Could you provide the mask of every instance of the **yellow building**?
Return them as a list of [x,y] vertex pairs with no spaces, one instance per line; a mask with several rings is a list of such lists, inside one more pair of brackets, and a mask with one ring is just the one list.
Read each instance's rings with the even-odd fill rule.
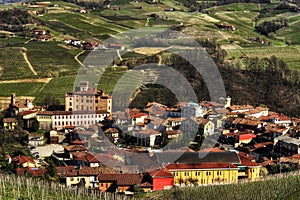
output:
[[250,155],[243,152],[239,152],[239,157],[241,161],[241,163],[239,166],[238,164],[239,172],[238,174],[240,179],[243,178],[247,178],[251,180],[255,180],[259,178],[260,170],[260,165],[256,163],[254,157]]
[[174,176],[174,184],[176,185],[187,184],[185,185],[192,184],[204,185],[215,184],[223,184],[236,183],[238,180],[238,167],[232,164],[223,162],[201,162],[203,163],[191,164],[182,164],[184,163],[176,164],[172,164],[165,166]]
[[18,125],[18,120],[15,118],[4,118],[3,121],[3,125],[5,130],[15,130],[15,129]]

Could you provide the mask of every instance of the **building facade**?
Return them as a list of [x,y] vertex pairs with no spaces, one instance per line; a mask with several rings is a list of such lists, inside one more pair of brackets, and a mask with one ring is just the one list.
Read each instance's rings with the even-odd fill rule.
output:
[[112,96],[104,93],[103,91],[100,91],[95,88],[89,88],[89,83],[87,82],[81,82],[79,87],[75,87],[75,92],[71,93],[67,93],[65,96],[65,111],[89,111],[98,110],[105,111],[111,113],[112,105]]
[[104,118],[109,116],[109,113],[104,111],[96,110],[98,111],[73,111],[75,112],[67,111],[43,111],[38,113],[37,115],[37,119],[40,123],[40,126],[47,130],[53,129],[60,130],[65,129],[65,127],[76,126],[83,126],[87,127],[91,125],[98,124],[99,122],[104,120]]

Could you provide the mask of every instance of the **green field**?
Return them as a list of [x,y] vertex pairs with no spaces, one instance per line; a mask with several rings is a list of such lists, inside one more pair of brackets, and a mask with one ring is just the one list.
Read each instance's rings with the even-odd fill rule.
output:
[[27,48],[27,53],[30,61],[36,71],[40,77],[53,77],[68,75],[72,75],[76,74],[79,68],[79,64],[73,57],[82,50],[77,49],[73,50],[68,50],[62,47],[58,46],[58,42],[30,42],[23,46]]
[[10,93],[15,93],[19,96],[37,96],[39,92],[45,84],[46,83],[32,82],[22,82],[17,83],[0,83],[0,86],[1,96],[9,96],[12,94]]
[[86,14],[82,14],[69,12],[63,12],[59,13],[50,13],[40,17],[45,23],[46,25],[49,24],[51,29],[56,32],[62,33],[62,36],[66,34],[69,35],[84,39],[89,36],[96,37],[103,35],[112,35],[122,31],[126,30],[126,28],[116,24],[111,23],[110,21],[94,14],[90,13]]
[[2,48],[0,52],[0,56],[1,64],[0,62],[1,75],[0,80],[23,79],[21,78],[32,78],[35,76],[29,68],[28,65],[25,61],[20,48]]
[[35,103],[39,103],[43,101],[45,97],[49,95],[49,94],[52,95],[59,100],[61,105],[63,105],[65,100],[64,97],[66,92],[73,92],[73,89],[75,80],[75,76],[68,76],[64,77],[58,77],[54,78],[47,84],[45,86],[39,93],[37,96],[37,97],[34,102]]
[[243,56],[252,57],[264,58],[265,57],[270,57],[273,55],[285,61],[289,68],[294,69],[300,69],[300,46],[292,46],[290,47],[278,47],[274,48],[266,47],[258,47],[239,49],[227,50],[228,54],[226,59],[234,59],[232,60],[238,59]]
[[[274,55],[284,60],[291,69],[300,69],[300,58],[299,54],[300,48],[300,13],[281,12],[273,10],[268,13],[262,13],[258,21],[258,24],[265,20],[269,20],[281,17],[288,18],[290,25],[277,31],[276,35],[277,39],[270,39],[255,32],[254,28],[259,12],[267,8],[275,8],[279,3],[266,4],[244,3],[237,3],[214,7],[207,9],[206,13],[194,12],[188,12],[188,8],[184,7],[184,1],[161,0],[159,4],[151,4],[144,2],[124,0],[115,0],[112,5],[117,5],[121,9],[113,10],[105,9],[101,11],[91,12],[84,14],[77,13],[73,11],[81,6],[61,1],[54,1],[53,4],[59,4],[57,8],[52,7],[46,8],[47,12],[42,16],[36,16],[44,23],[36,28],[49,30],[53,38],[51,42],[26,42],[31,38],[10,37],[4,33],[0,40],[0,57],[1,61],[0,66],[1,75],[0,80],[53,77],[51,81],[43,87],[42,83],[30,85],[24,84],[32,88],[32,91],[23,90],[21,84],[10,87],[10,85],[4,85],[0,96],[7,96],[14,86],[17,93],[37,96],[36,103],[41,102],[48,93],[52,94],[64,103],[64,92],[72,91],[75,77],[80,66],[74,57],[83,50],[65,45],[61,41],[66,38],[100,42],[112,35],[134,28],[148,27],[170,27],[182,25],[184,34],[189,35],[194,38],[216,38],[218,43],[224,47],[228,53],[226,57],[227,61],[242,61],[246,57],[270,57]],[[107,70],[100,79],[99,89],[104,90],[108,93],[112,92],[117,81],[125,72],[124,68],[116,68],[116,70]],[[217,23],[230,23],[238,29],[234,31],[221,29],[216,26]],[[38,75],[34,75],[25,61],[22,52],[22,48],[27,48],[26,53],[31,64]],[[250,41],[249,37],[259,37],[270,42],[272,46],[266,46],[254,41]],[[79,60],[83,60],[89,52],[85,52],[79,56]],[[285,41],[291,41],[291,46],[286,46]],[[158,18],[150,17],[151,14],[156,14]],[[177,11],[164,11],[174,8]],[[128,59],[129,53],[123,57]],[[3,88],[9,88],[6,92]]]

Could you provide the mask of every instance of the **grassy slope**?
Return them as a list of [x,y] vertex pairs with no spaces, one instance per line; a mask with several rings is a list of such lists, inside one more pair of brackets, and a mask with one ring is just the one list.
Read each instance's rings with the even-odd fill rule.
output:
[[261,199],[298,199],[300,192],[299,188],[300,184],[300,175],[296,176],[293,176],[281,178],[277,178],[264,181],[255,182],[242,184],[224,185],[215,186],[183,188],[179,189],[159,192],[155,193],[155,195],[149,194],[155,197],[151,199],[189,199],[189,200],[198,199],[208,200],[213,199],[222,199],[227,200],[234,199],[238,200],[241,199],[254,199],[252,200]]
[[[253,31],[254,20],[257,15],[259,10],[268,7],[273,7],[277,4],[246,4],[240,3],[209,8],[210,14],[184,12],[180,11],[170,12],[165,12],[165,9],[173,8],[187,10],[183,5],[170,0],[162,0],[160,4],[149,4],[142,2],[120,0],[113,3],[120,6],[120,10],[105,10],[100,13],[99,12],[84,14],[74,13],[73,10],[79,6],[61,1],[53,2],[59,4],[59,8],[49,8],[48,13],[39,17],[46,24],[41,27],[51,31],[51,35],[58,41],[64,38],[79,38],[93,41],[102,39],[119,32],[125,31],[127,27],[134,28],[145,27],[146,22],[151,13],[155,13],[161,17],[157,19],[150,18],[148,25],[153,26],[172,25],[181,23],[185,26],[184,33],[196,37],[216,37],[221,44],[227,44],[230,42],[235,45],[234,49],[227,49],[228,54],[227,58],[238,60],[243,55],[250,57],[262,57],[274,55],[285,60],[290,68],[299,69],[300,59],[299,46],[285,47],[282,39],[276,40],[267,39],[277,46],[268,47],[248,40],[248,37],[257,37],[266,38]],[[24,44],[27,39],[13,37],[8,39],[4,38],[0,38],[0,46],[8,44],[18,47],[26,47],[29,59],[38,75],[35,77],[28,67],[21,53],[20,48],[11,48],[6,47],[1,49],[0,54],[2,74],[1,79],[14,79],[48,77],[56,77],[39,92],[31,92],[39,97],[35,101],[39,102],[44,98],[47,93],[52,93],[63,102],[65,92],[72,90],[74,78],[77,72],[79,65],[73,57],[82,50],[62,46],[59,42],[49,42],[45,43],[37,42],[31,42]],[[266,18],[259,20],[271,19],[282,16],[287,16],[292,26],[279,30],[277,36],[281,37],[285,37],[295,43],[299,42],[299,27],[300,14],[282,13],[279,12],[266,15]],[[102,79],[99,87],[109,93],[113,90],[113,85],[124,72],[108,71]],[[231,31],[219,29],[213,24],[224,22],[230,23],[237,27],[237,31]],[[40,85],[32,85],[33,91],[39,91]],[[3,91],[0,96],[6,96],[8,91]],[[21,89],[19,94],[29,94]],[[86,53],[79,57],[81,60]],[[57,91],[57,87],[61,88],[61,91]]]
[[[255,200],[262,199],[298,199],[300,194],[300,175],[273,179],[264,181],[241,184],[225,185],[201,187],[191,187],[176,189],[144,194],[138,198],[126,197],[126,199],[141,199],[145,198],[158,199],[183,199],[196,200],[201,199],[205,200],[216,199],[222,199],[226,200],[233,199],[251,199]],[[114,197],[108,193],[106,194],[102,193],[101,197],[89,194],[84,189],[68,188],[61,186],[33,179],[17,178],[11,175],[0,175],[0,198],[8,200],[19,199],[52,199],[63,200],[79,199],[83,200],[96,199],[110,199]]]
[[[52,183],[52,184],[48,182],[30,178],[18,177],[11,175],[0,175],[0,199],[11,200],[21,199],[24,200],[34,199],[61,200],[92,200],[99,199],[99,200],[116,198],[114,199],[122,199],[122,196],[110,193],[92,194],[86,190],[81,188],[65,188],[65,186]],[[135,199],[129,197],[127,199]]]

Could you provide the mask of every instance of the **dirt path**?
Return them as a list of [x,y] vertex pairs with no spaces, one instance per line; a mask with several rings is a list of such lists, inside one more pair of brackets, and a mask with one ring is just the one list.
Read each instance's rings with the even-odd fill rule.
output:
[[158,59],[159,57],[158,65],[162,65],[163,64],[162,61],[162,56],[161,55],[157,55]]
[[149,23],[150,19],[148,16],[147,21],[145,25],[147,27]]
[[117,50],[117,54],[121,62],[123,60],[118,49]]
[[10,80],[0,81],[0,83],[19,83],[32,82],[47,83],[49,83],[50,82],[52,78],[42,78],[38,79],[26,79],[14,80]]
[[85,52],[85,50],[82,51],[75,56],[74,58],[82,67],[83,65],[83,64],[78,58],[81,54]]
[[22,54],[26,63],[27,63],[30,69],[33,73],[34,75],[38,75],[36,71],[34,69],[29,60],[26,52],[27,50],[24,46],[21,51]]

